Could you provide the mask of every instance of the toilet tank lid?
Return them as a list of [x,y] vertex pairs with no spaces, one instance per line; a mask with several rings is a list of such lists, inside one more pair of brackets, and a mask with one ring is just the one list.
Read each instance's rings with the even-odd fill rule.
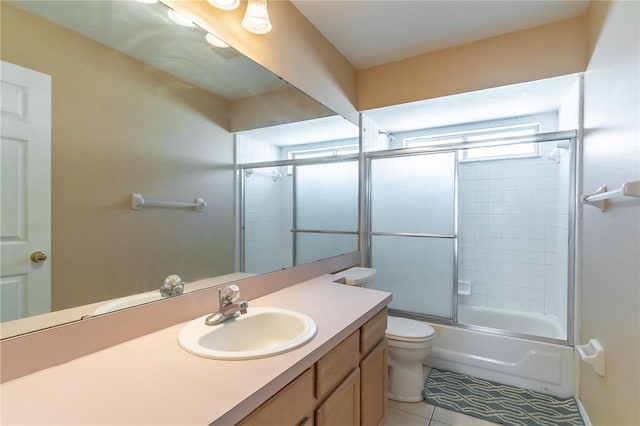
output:
[[405,318],[388,316],[387,321],[387,327],[386,334],[388,335],[409,338],[427,338],[435,334],[435,332],[433,328],[425,323],[415,320]]
[[356,267],[352,267],[342,272],[346,284],[353,285],[360,285],[371,282],[377,270],[372,268]]

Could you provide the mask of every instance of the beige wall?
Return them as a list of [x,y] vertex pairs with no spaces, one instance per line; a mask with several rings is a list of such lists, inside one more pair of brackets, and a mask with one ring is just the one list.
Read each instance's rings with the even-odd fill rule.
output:
[[320,102],[353,122],[357,122],[357,111],[449,95],[584,71],[586,67],[586,17],[575,18],[487,39],[476,42],[358,71],[325,39],[288,0],[269,2],[269,13],[274,29],[268,34],[259,36],[248,33],[240,26],[245,9],[244,5],[233,11],[221,11],[201,0],[162,0],[168,5],[188,16],[204,28],[217,33],[235,48]]
[[293,87],[288,87],[284,89],[263,94],[234,100],[230,104],[230,131],[234,132],[278,125],[335,115],[334,112]]
[[[582,273],[581,294],[580,343],[585,343],[591,338],[598,338],[606,352],[606,376],[600,377],[585,363],[580,364],[580,397],[594,425],[639,425],[640,421],[640,206],[638,199],[613,199],[610,210],[605,213],[587,205],[583,209]],[[622,182],[640,179],[640,25],[640,3],[636,1],[592,2],[589,12],[589,61],[584,84],[584,192],[592,192],[605,183],[611,189],[619,188]]]
[[[178,273],[187,281],[232,272],[234,264],[233,177],[233,136],[225,130],[229,125],[229,102],[201,90],[65,29],[50,24],[2,1],[2,59],[52,76],[52,282],[52,300],[54,310],[158,288],[167,274]],[[188,210],[162,209],[130,210],[129,195],[139,191],[145,198],[188,201],[202,196],[210,206],[201,214]]]
[[584,71],[586,64],[586,21],[584,16],[486,39],[476,42],[433,52],[407,59],[358,71],[358,111],[456,94]]
[[190,17],[202,27],[217,34],[236,49],[342,116],[353,122],[358,124],[358,115],[356,109],[356,70],[289,1],[269,1],[269,14],[273,28],[271,32],[265,35],[254,35],[241,28],[241,21],[246,10],[245,1],[235,11],[222,11],[201,0],[161,0],[167,5]]

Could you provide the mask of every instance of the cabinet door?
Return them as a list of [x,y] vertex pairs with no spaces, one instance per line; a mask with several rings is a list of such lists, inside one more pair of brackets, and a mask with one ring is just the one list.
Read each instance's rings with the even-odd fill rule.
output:
[[314,377],[312,369],[308,369],[275,395],[238,424],[238,426],[295,426],[303,424],[313,424],[311,423],[305,423],[311,416],[315,402],[313,395],[313,389]]
[[361,375],[361,425],[366,426],[374,426],[384,424],[387,400],[386,394],[387,388],[387,344],[386,339],[382,339],[374,349],[362,360],[360,365]]
[[360,371],[357,367],[334,391],[316,411],[316,426],[360,426]]

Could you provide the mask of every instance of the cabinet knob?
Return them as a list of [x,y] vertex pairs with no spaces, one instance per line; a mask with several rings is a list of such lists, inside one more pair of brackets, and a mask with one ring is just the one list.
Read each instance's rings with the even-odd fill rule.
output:
[[45,261],[47,259],[47,255],[44,252],[40,251],[36,251],[32,253],[30,257],[32,262],[36,263],[40,263]]

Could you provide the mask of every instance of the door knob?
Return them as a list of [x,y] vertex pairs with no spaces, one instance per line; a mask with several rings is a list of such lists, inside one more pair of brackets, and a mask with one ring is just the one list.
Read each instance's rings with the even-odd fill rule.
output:
[[43,262],[47,259],[47,255],[44,252],[40,251],[36,251],[31,254],[31,261],[35,263],[39,263]]

